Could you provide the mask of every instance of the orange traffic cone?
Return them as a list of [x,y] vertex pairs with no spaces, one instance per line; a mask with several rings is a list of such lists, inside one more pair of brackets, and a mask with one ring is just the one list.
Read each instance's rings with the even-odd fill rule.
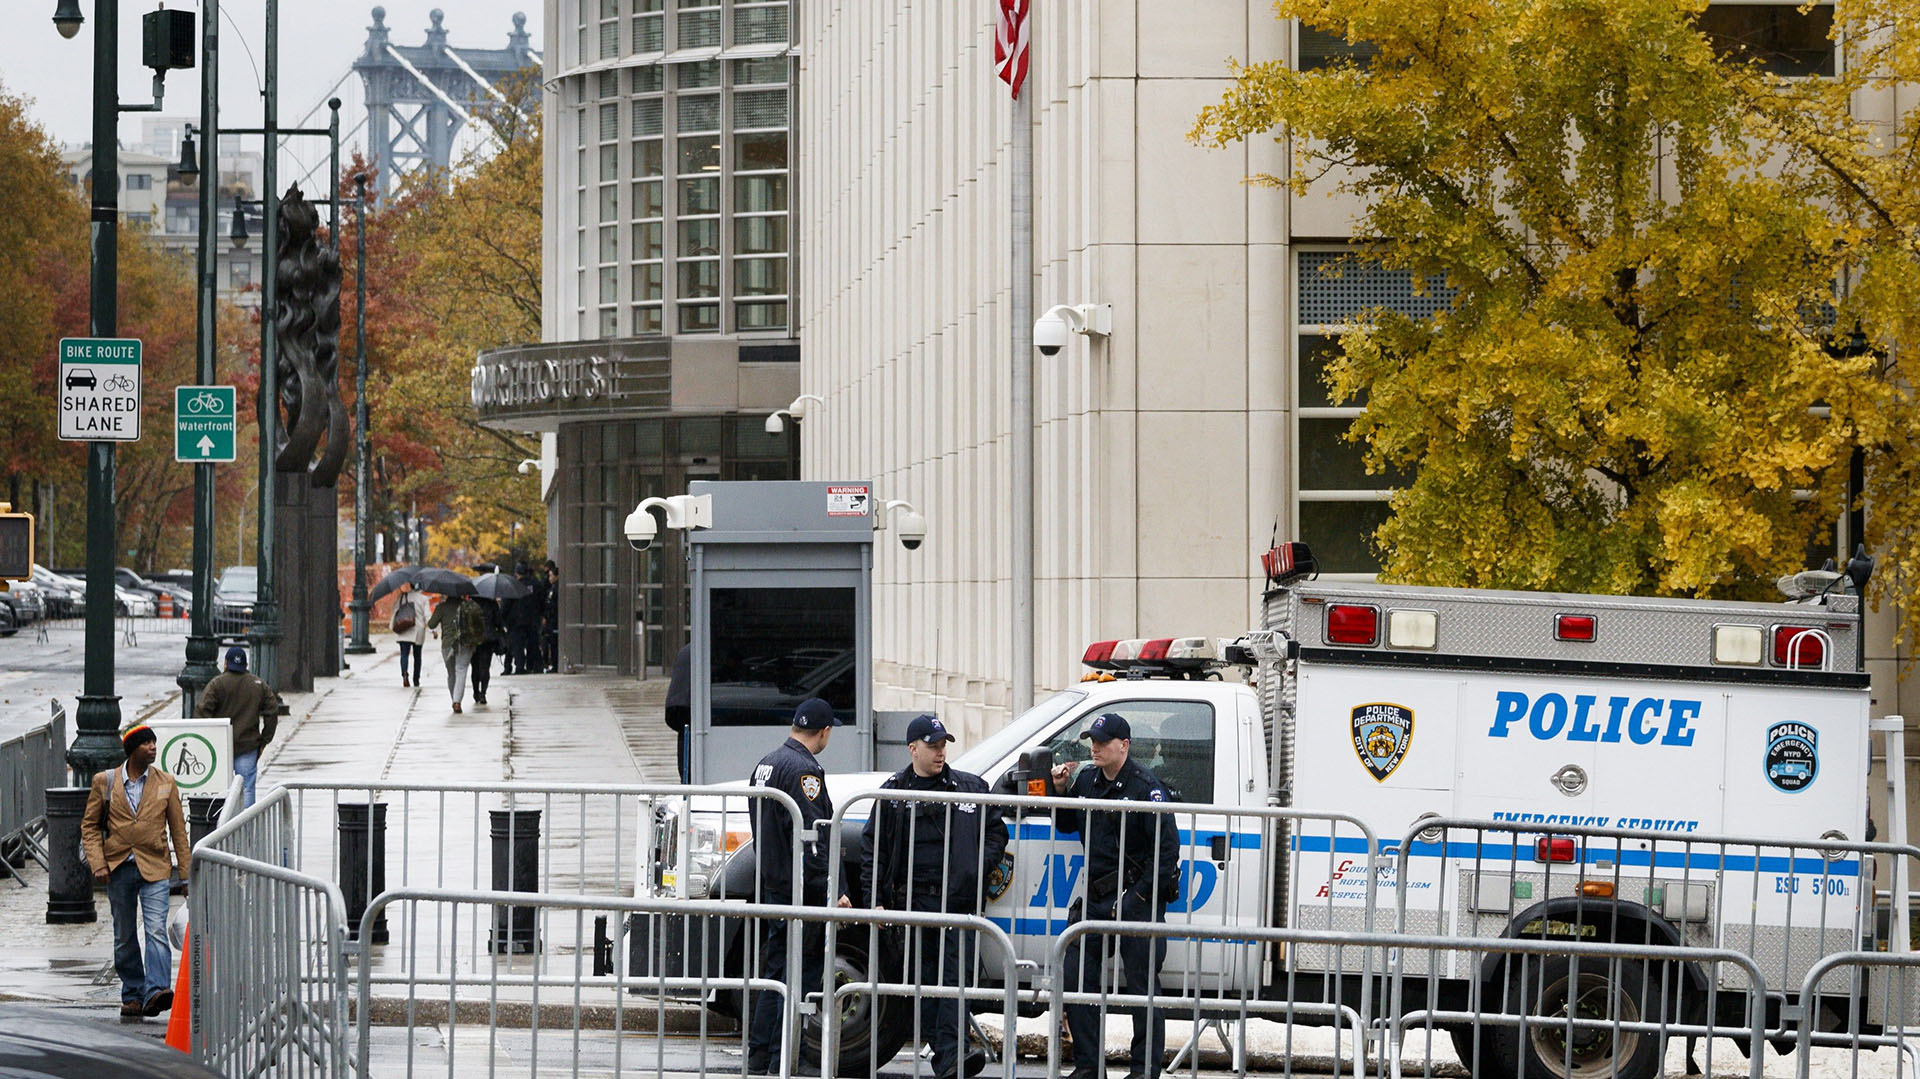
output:
[[189,929],[183,938],[173,1003],[169,1015],[165,1044],[184,1053],[192,1052],[191,1035],[191,1013],[190,980],[192,942]]

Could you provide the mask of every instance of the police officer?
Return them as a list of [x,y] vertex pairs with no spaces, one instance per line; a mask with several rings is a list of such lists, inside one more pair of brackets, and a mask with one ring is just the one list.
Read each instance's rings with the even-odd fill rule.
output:
[[[883,801],[877,802],[862,835],[862,886],[875,908],[974,915],[982,910],[982,880],[999,865],[1009,839],[1001,807],[971,803]],[[937,717],[924,713],[909,723],[906,736],[911,764],[887,779],[881,789],[983,794],[990,788],[980,776],[951,768],[946,762],[947,744],[955,740]],[[961,1068],[962,1012],[960,999],[934,999],[921,1003],[920,1039],[932,1046],[935,1079],[977,1076],[988,1062],[983,1049],[970,1049]],[[905,977],[911,983],[961,986],[971,948],[963,948],[960,929],[908,929],[913,967]]]
[[[1079,834],[1087,852],[1086,917],[1090,920],[1161,922],[1178,886],[1179,858],[1177,831],[1172,815],[1106,810],[1059,809],[1055,813],[1056,832]],[[1063,796],[1112,801],[1167,802],[1170,790],[1147,769],[1129,759],[1131,732],[1127,718],[1111,712],[1097,716],[1080,738],[1091,741],[1091,768],[1079,768],[1073,761],[1056,766],[1051,777]],[[1069,1079],[1102,1079],[1104,1033],[1096,1004],[1069,1004],[1065,1009],[1076,1064]],[[1121,1009],[1134,1019],[1128,1079],[1157,1079],[1162,1069],[1165,1041],[1165,1018],[1159,1007]],[[1126,994],[1157,996],[1159,971],[1166,953],[1166,939],[1120,936],[1117,944]],[[1063,974],[1069,990],[1095,991],[1102,967],[1102,948],[1087,948],[1084,937],[1070,944]]]
[[[823,768],[815,755],[824,750],[839,720],[826,700],[809,697],[795,709],[789,738],[778,748],[761,759],[751,776],[751,785],[783,791],[798,805],[802,829],[810,829],[834,816]],[[774,800],[756,798],[751,819],[758,874],[758,902],[790,905],[796,901],[791,859],[795,841],[792,814]],[[760,977],[786,982],[789,992],[801,995],[822,993],[824,962],[824,931],[821,923],[803,923],[803,966],[798,982],[787,968],[789,919],[769,918],[761,928]],[[777,1074],[772,1055],[782,1032],[782,1000],[776,993],[754,993],[749,1016],[747,1074]],[[825,836],[802,847],[802,883],[797,902],[814,906],[827,906],[828,842]],[[836,905],[850,908],[850,899],[841,894]],[[795,1072],[819,1073],[795,1066]]]

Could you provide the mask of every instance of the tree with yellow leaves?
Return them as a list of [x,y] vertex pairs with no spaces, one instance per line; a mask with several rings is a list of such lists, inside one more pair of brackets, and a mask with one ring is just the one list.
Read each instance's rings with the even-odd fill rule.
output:
[[1873,358],[1835,347],[1850,336],[1852,304],[1835,304],[1849,255],[1850,225],[1814,194],[1783,133],[1754,102],[1755,73],[1698,23],[1706,0],[1283,0],[1277,13],[1360,45],[1352,58],[1304,72],[1275,61],[1242,67],[1224,101],[1203,111],[1193,137],[1216,145],[1266,135],[1290,144],[1293,173],[1253,178],[1270,186],[1359,196],[1358,253],[1455,289],[1450,307],[1428,320],[1375,311],[1346,333],[1328,376],[1336,397],[1367,402],[1349,437],[1366,442],[1369,467],[1414,470],[1376,539],[1388,579],[1444,585],[1760,597],[1777,574],[1801,567],[1810,534],[1837,514],[1847,455],[1872,429],[1888,395]]

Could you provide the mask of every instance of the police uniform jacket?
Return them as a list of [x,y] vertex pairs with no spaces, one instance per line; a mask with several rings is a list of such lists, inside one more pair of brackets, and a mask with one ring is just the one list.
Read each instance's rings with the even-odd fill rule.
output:
[[[862,833],[862,886],[870,901],[894,909],[933,910],[970,914],[981,911],[981,877],[998,865],[1009,841],[1002,806],[973,803],[940,803],[879,800]],[[937,776],[921,777],[909,766],[885,780],[882,789],[985,794],[989,786],[980,776],[944,766]]]
[[[833,807],[826,785],[824,768],[803,744],[791,737],[760,761],[752,774],[751,785],[783,790],[798,804],[802,827],[811,828],[818,822],[832,820]],[[767,903],[789,903],[793,901],[792,881],[793,819],[786,807],[766,798],[754,798],[752,824],[759,883],[758,900]],[[803,902],[812,905],[826,905],[828,841],[824,836],[802,846]]]
[[[1090,904],[1103,903],[1126,891],[1166,904],[1176,897],[1179,877],[1179,852],[1176,826],[1172,814],[1129,813],[1122,810],[1077,809],[1056,809],[1054,816],[1056,831],[1079,834],[1087,851],[1088,897]],[[1172,798],[1167,787],[1152,773],[1129,758],[1114,779],[1109,782],[1099,768],[1090,764],[1081,768],[1065,793],[1082,798],[1107,802],[1130,801],[1166,802]]]

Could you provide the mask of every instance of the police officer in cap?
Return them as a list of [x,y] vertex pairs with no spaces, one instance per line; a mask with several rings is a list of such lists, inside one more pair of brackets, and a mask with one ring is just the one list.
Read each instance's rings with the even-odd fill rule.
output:
[[[1054,812],[1057,832],[1079,834],[1087,852],[1086,917],[1090,920],[1161,922],[1178,889],[1180,853],[1173,814],[1098,810],[1061,809]],[[1091,768],[1068,762],[1056,766],[1051,777],[1063,796],[1109,801],[1167,802],[1170,790],[1147,769],[1129,759],[1131,732],[1127,718],[1111,711],[1098,716],[1080,738],[1091,741]],[[1124,993],[1152,997],[1159,993],[1158,973],[1167,951],[1165,938],[1119,936],[1116,949],[1121,963]],[[1157,1079],[1163,1067],[1166,1018],[1158,1007],[1120,1009],[1134,1019],[1128,1079]],[[1102,1079],[1104,1040],[1098,1005],[1069,1003],[1065,1009],[1076,1065],[1069,1079]],[[1086,937],[1070,944],[1063,971],[1067,989],[1093,991],[1098,986],[1104,948],[1086,948]]]
[[[796,707],[789,736],[781,746],[762,758],[752,774],[751,785],[783,791],[798,805],[801,827],[810,830],[834,816],[823,768],[815,756],[828,745],[833,728],[841,724],[830,705],[820,698],[809,698]],[[791,875],[795,840],[792,813],[772,799],[756,798],[751,819],[758,874],[757,900],[762,903],[827,906],[828,841],[825,836],[802,847],[802,884],[797,897]],[[822,993],[824,964],[824,929],[820,923],[803,923],[802,970],[797,983],[787,968],[788,919],[768,919],[761,928],[760,977],[787,982],[789,991],[802,996]],[[749,1012],[747,1074],[777,1074],[772,1058],[782,1030],[782,1000],[776,993],[754,993]],[[841,894],[836,905],[850,908],[850,899]]]
[[[999,865],[1009,839],[1002,807],[972,803],[881,801],[868,819],[862,835],[862,883],[875,908],[972,915],[982,911],[982,881]],[[980,776],[951,768],[946,762],[947,744],[955,740],[937,717],[924,713],[910,722],[906,735],[911,764],[884,781],[881,789],[966,794],[987,794],[989,785]],[[972,1049],[961,1062],[962,1012],[960,999],[931,998],[920,1004],[920,1038],[932,1046],[935,1079],[977,1075],[988,1062],[984,1050]],[[916,984],[961,986],[972,948],[962,948],[962,931],[955,929],[909,928],[911,969],[905,979]]]

